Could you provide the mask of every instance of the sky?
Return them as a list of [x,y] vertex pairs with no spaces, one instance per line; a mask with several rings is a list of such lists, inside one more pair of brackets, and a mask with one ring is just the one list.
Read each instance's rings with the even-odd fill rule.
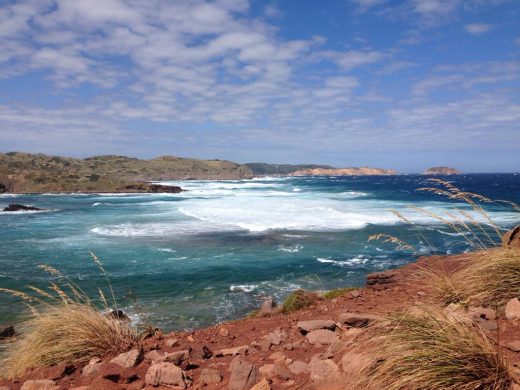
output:
[[207,1],[191,0],[42,0],[12,1],[0,0],[0,152],[21,151],[80,157],[109,154],[151,158],[163,155],[228,159],[239,162],[318,163],[341,167],[369,165],[413,173],[435,165],[453,166],[467,172],[507,172],[520,171],[520,0],[285,0],[273,1],[223,0]]

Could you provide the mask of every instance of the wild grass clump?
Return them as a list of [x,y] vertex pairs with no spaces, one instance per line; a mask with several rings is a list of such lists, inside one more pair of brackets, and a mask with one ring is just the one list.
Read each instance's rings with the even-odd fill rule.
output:
[[127,321],[123,321],[110,314],[111,309],[118,313],[116,300],[108,277],[99,259],[92,253],[92,258],[107,280],[112,302],[107,301],[104,291],[99,288],[99,299],[92,300],[80,287],[56,269],[47,265],[42,265],[38,267],[51,275],[55,279],[45,290],[34,286],[27,286],[32,294],[20,291],[0,288],[0,291],[21,299],[24,304],[32,311],[31,317],[17,328],[21,330],[19,339],[8,346],[1,366],[0,374],[15,377],[22,374],[31,367],[64,363],[84,363],[93,357],[123,352],[139,341],[137,334]]
[[370,337],[377,341],[368,346],[362,346],[364,353],[376,357],[373,364],[361,372],[357,380],[356,389],[416,390],[421,389],[432,389],[473,390],[477,389],[502,390],[509,389],[512,383],[509,367],[496,345],[492,343],[480,329],[438,309],[428,309],[414,314],[408,313],[395,319],[390,326],[372,328]]
[[453,285],[457,287],[460,291],[459,296],[476,301],[480,304],[485,306],[500,307],[504,306],[509,300],[520,296],[520,249],[516,248],[496,248],[485,252],[460,271],[456,273],[451,277]]
[[12,377],[23,374],[28,368],[43,365],[53,365],[66,362],[86,363],[93,357],[103,356],[112,353],[118,353],[126,351],[133,345],[136,339],[134,331],[125,322],[104,314],[90,305],[75,303],[49,307],[25,323],[22,328],[22,337],[20,341],[14,343],[8,350],[8,357],[4,362],[8,375]]
[[354,287],[347,287],[345,288],[341,288],[333,289],[328,291],[323,294],[323,298],[330,300],[338,297],[343,296],[349,292],[356,290],[358,289]]
[[282,313],[287,314],[297,310],[312,306],[321,300],[320,296],[315,293],[299,289],[290,294],[285,300],[282,305]]

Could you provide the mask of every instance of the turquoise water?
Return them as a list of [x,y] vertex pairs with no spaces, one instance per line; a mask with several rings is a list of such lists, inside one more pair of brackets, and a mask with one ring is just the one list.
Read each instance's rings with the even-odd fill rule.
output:
[[[40,264],[49,264],[61,270],[93,296],[97,296],[97,287],[106,287],[106,282],[90,258],[89,251],[93,251],[103,262],[122,305],[136,320],[143,319],[138,306],[146,307],[147,317],[165,329],[190,329],[241,316],[256,308],[264,296],[273,296],[279,301],[296,288],[323,290],[343,286],[362,286],[367,273],[402,265],[414,260],[417,254],[395,249],[392,245],[366,241],[371,234],[380,233],[395,235],[412,243],[421,255],[433,251],[419,237],[418,230],[428,237],[435,253],[459,253],[470,249],[465,239],[428,216],[409,209],[411,203],[437,213],[460,205],[434,194],[415,190],[429,184],[425,177],[408,175],[387,177],[268,178],[238,181],[181,181],[169,182],[189,190],[181,194],[0,195],[0,208],[12,202],[50,209],[45,212],[0,213],[0,287],[22,289],[28,284],[45,287],[53,278],[36,267]],[[448,178],[458,186],[497,199],[506,199],[520,203],[520,176],[513,174],[496,175],[467,175]],[[19,319],[24,308],[16,299],[0,294],[0,323]],[[503,206],[494,204],[486,206],[494,221],[504,229],[518,223],[518,214]],[[400,211],[417,224],[416,228],[403,223],[390,210]],[[130,289],[138,297],[139,306],[127,296]]]

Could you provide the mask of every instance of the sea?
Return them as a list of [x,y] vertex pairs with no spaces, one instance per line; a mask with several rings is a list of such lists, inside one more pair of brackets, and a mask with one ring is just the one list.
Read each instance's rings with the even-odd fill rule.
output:
[[[54,267],[80,286],[96,302],[101,288],[108,300],[111,295],[106,277],[92,259],[91,252],[101,260],[119,305],[138,324],[152,323],[166,330],[189,330],[244,316],[256,309],[267,296],[279,302],[297,288],[323,291],[341,287],[363,286],[368,273],[402,266],[428,254],[456,254],[473,250],[473,235],[460,230],[462,223],[474,230],[484,243],[491,245],[483,230],[496,242],[499,234],[519,223],[519,213],[508,203],[478,201],[491,220],[460,199],[450,199],[440,191],[425,191],[420,188],[440,186],[428,176],[414,175],[388,176],[308,177],[265,177],[246,180],[212,181],[193,180],[162,182],[180,186],[187,191],[177,194],[68,194],[0,195],[0,209],[13,202],[47,209],[41,212],[0,212],[0,288],[30,292],[28,285],[44,288],[51,283],[66,283],[67,279],[49,273],[37,267],[43,264]],[[480,194],[491,199],[520,203],[520,174],[470,174],[438,177],[463,190]],[[0,292],[0,323],[15,323],[27,317],[27,308],[19,298]],[[397,237],[412,248],[383,240],[368,240],[377,233]],[[455,230],[439,218],[449,219],[447,212],[458,219]],[[476,228],[478,221],[485,229]]]

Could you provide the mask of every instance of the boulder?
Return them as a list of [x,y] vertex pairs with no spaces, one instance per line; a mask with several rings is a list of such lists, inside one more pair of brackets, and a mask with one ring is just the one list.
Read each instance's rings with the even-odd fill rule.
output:
[[340,371],[337,365],[330,359],[325,359],[313,358],[309,364],[308,369],[310,373],[310,379],[313,381],[319,381],[327,379],[335,378],[340,376]]
[[0,340],[10,338],[15,336],[16,335],[15,331],[14,326],[10,325],[0,325]]
[[128,352],[118,355],[109,361],[118,365],[125,368],[130,368],[136,366],[142,359],[142,351],[138,349],[133,349]]
[[166,360],[166,355],[163,353],[157,351],[157,350],[153,350],[144,354],[144,359],[147,360],[154,362],[161,362]]
[[518,225],[503,235],[502,240],[502,244],[504,247],[513,248],[520,248],[520,225]]
[[490,331],[495,331],[499,329],[497,321],[488,321],[482,320],[476,322],[480,328],[481,327],[483,330]]
[[507,319],[510,320],[516,320],[520,319],[520,302],[518,298],[512,298],[507,304],[505,310],[505,314]]
[[92,376],[100,371],[102,364],[103,363],[93,363],[85,366],[82,371],[82,376],[86,377],[88,376]]
[[292,371],[290,371],[283,361],[276,361],[273,366],[273,370],[274,376],[281,379],[285,381],[291,378],[293,375]]
[[496,320],[496,314],[495,310],[489,308],[477,307],[469,307],[468,310],[468,314],[471,319],[476,321],[481,320]]
[[276,330],[270,333],[262,338],[266,340],[272,345],[278,346],[279,345],[287,338],[287,333],[284,331],[280,329],[276,329]]
[[179,344],[178,339],[166,339],[165,344],[166,347],[171,348],[176,347],[174,346],[179,346]]
[[297,327],[302,334],[306,334],[311,331],[321,329],[335,330],[336,326],[335,321],[331,320],[307,320],[305,321],[300,321],[297,323]]
[[260,375],[268,379],[272,379],[274,376],[274,364],[265,364],[259,368],[259,371]]
[[175,365],[179,366],[185,361],[189,359],[189,351],[187,350],[180,350],[182,351],[178,351],[170,353],[165,353],[165,361],[168,362],[174,363]]
[[306,338],[309,343],[315,345],[315,344],[326,345],[333,344],[339,340],[339,335],[334,332],[329,330],[323,329],[317,329],[319,330],[314,330],[306,334]]
[[339,322],[350,327],[358,328],[362,328],[368,326],[371,322],[383,320],[385,318],[380,316],[372,314],[364,313],[350,313],[341,313],[339,316]]
[[302,361],[293,361],[288,367],[289,370],[295,375],[299,375],[307,371],[308,365],[308,364]]
[[520,341],[518,340],[516,341],[514,341],[506,343],[504,346],[512,351],[516,352],[520,352]]
[[248,362],[242,358],[239,358],[233,366],[232,364],[230,377],[228,385],[228,390],[245,390],[250,389],[253,385],[257,383],[260,378],[260,374],[258,368],[253,364]]
[[3,210],[4,212],[8,212],[27,211],[42,211],[46,209],[44,209],[30,206],[27,206],[19,204],[9,204],[7,208],[6,206]]
[[185,389],[187,385],[186,382],[186,378],[184,372],[178,367],[172,363],[166,362],[160,362],[162,363],[157,363],[150,366],[146,374],[145,379],[146,384],[150,386],[164,386],[171,387],[176,386]]
[[262,380],[254,385],[250,390],[271,390],[271,386],[267,380],[268,379],[262,378]]
[[249,347],[250,346],[245,345],[243,346],[235,347],[231,348],[223,349],[216,352],[215,355],[216,357],[229,356],[233,356],[237,355],[244,354],[248,351]]
[[26,380],[21,387],[20,390],[59,390],[60,387],[56,385],[57,384],[53,381],[48,379],[42,379],[38,380]]
[[265,300],[262,303],[257,314],[261,316],[266,315],[270,315],[277,306],[277,304],[273,298],[270,297]]
[[367,275],[367,280],[366,282],[368,286],[373,286],[378,284],[381,285],[385,285],[389,284],[394,283],[397,281],[397,273],[394,271],[389,270],[385,271],[372,273]]
[[202,386],[210,386],[215,385],[221,382],[222,380],[222,375],[219,370],[212,368],[204,368],[201,372],[198,380],[198,384]]
[[209,359],[213,356],[213,352],[206,346],[201,347],[203,348],[198,347],[194,347],[189,349],[189,357],[192,359],[205,360]]
[[228,337],[229,335],[229,331],[225,328],[221,328],[219,332],[219,335],[223,337]]

